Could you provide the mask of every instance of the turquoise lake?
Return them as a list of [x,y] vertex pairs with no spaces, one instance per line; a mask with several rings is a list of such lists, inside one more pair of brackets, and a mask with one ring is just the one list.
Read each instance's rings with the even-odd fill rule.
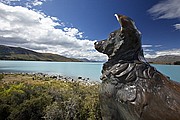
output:
[[[101,71],[103,63],[84,62],[51,62],[33,61],[0,61],[0,72],[10,72],[15,73],[19,72],[32,73],[40,73],[55,74],[77,78],[78,77],[88,78],[93,81],[99,81],[100,79]],[[152,65],[157,68],[156,69],[160,71],[167,76],[169,76],[172,80],[179,81],[180,83],[180,66],[176,65]]]

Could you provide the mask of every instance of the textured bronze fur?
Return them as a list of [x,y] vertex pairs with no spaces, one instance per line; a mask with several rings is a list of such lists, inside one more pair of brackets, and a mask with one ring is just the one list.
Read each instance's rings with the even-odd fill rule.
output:
[[143,51],[141,45],[141,35],[140,33],[133,24],[133,20],[128,17],[123,15],[118,15],[121,25],[121,29],[115,31],[110,34],[108,39],[100,41],[95,43],[95,49],[100,52],[108,55],[108,60],[103,66],[102,74],[101,78],[102,82],[100,91],[100,95],[101,109],[103,120],[180,120],[180,84],[176,82],[170,80],[169,78],[158,71],[147,62],[144,58]]

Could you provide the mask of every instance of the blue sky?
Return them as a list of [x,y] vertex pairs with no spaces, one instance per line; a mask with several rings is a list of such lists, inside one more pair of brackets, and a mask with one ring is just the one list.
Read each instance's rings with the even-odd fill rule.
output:
[[95,51],[93,47],[93,42],[108,38],[109,33],[119,28],[120,26],[113,14],[118,13],[123,14],[132,18],[135,22],[137,27],[142,33],[142,40],[144,52],[146,57],[154,57],[162,55],[180,55],[180,0],[133,0],[0,0],[1,4],[0,5],[0,43],[7,45],[18,46],[34,50],[40,52],[48,52],[63,55],[69,57],[82,58],[86,58],[94,60],[106,60],[105,56]]

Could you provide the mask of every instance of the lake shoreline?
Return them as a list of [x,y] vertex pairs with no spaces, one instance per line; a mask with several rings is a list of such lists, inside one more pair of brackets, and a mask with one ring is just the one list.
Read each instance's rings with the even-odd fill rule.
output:
[[[76,63],[81,62],[94,63],[104,63],[108,61],[50,61],[46,60],[48,61],[38,60],[16,60],[12,59],[14,60],[10,59],[0,59],[0,61],[25,61],[29,62],[27,61],[34,62],[57,62],[61,63],[68,62],[73,62],[71,63],[78,62]],[[153,62],[147,61],[151,64],[162,65],[176,65],[180,66],[180,62],[178,61],[171,63],[173,62]]]
[[[0,61],[0,73],[4,72],[7,73],[41,73],[50,75],[54,75],[59,77],[59,75],[65,77],[69,77],[75,80],[79,78],[83,79],[83,81],[94,81],[101,82],[100,77],[102,75],[101,70],[102,72],[103,63],[82,62],[43,62],[37,61],[39,62],[33,61],[34,62],[30,61]],[[180,66],[178,65],[166,65],[150,64],[153,66],[159,71],[163,73],[164,75],[169,76],[172,80],[179,81],[180,83],[180,75],[179,77]]]
[[45,80],[49,79],[62,81],[71,82],[80,82],[88,84],[92,84],[92,85],[96,84],[100,84],[100,81],[93,81],[88,78],[84,78],[80,76],[76,77],[62,76],[64,75],[55,74],[51,74],[43,73],[37,72],[39,73],[34,73],[18,72],[0,72],[0,75],[16,75],[27,76],[31,76],[33,80],[34,79]]
[[0,72],[24,73],[41,73],[48,74],[53,75],[51,74],[56,74],[69,77],[76,79],[78,78],[76,77],[83,77],[81,78],[89,79],[93,81],[99,81],[101,73],[102,63],[83,62],[51,62],[33,61],[0,61]]

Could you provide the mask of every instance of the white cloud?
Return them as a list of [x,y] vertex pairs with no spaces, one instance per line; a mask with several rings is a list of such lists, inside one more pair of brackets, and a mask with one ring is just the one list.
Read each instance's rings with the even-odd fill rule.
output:
[[162,47],[162,45],[155,45],[155,47]]
[[26,4],[26,7],[31,8],[35,6],[39,6],[43,4],[43,3],[47,1],[48,0],[28,0],[30,1],[26,0],[28,2],[24,3]]
[[178,30],[179,29],[180,31],[180,24],[175,24],[174,27]]
[[82,38],[83,36],[83,32],[78,32],[80,31],[76,28],[71,28],[65,27],[64,30],[66,34],[67,35],[73,37],[77,37]]
[[76,28],[70,28],[66,27],[63,29],[57,29],[57,26],[59,26],[64,23],[59,23],[57,18],[55,17],[48,16],[41,12],[36,11],[20,6],[11,6],[0,3],[0,42],[1,44],[17,46],[23,47],[38,51],[39,52],[47,52],[54,53],[67,56],[67,57],[86,58],[94,60],[107,60],[106,56],[95,51],[94,46],[94,44],[95,40],[93,40],[83,39],[83,32],[81,32]]
[[32,3],[33,6],[37,6],[42,5],[45,0],[34,0]]
[[180,49],[176,49],[166,50],[157,51],[153,50],[156,49],[160,47],[162,47],[162,45],[142,45],[144,53],[144,56],[147,58],[154,58],[159,56],[170,55],[176,55],[180,56]]
[[28,8],[32,8],[36,6],[40,6],[45,2],[49,0],[0,0],[0,2],[5,4],[8,5],[19,5],[24,6]]
[[159,56],[168,55],[176,55],[180,56],[180,49],[174,49],[170,50],[158,51],[155,53]]
[[144,52],[151,52],[155,50],[152,49],[143,49]]
[[147,44],[146,45],[142,45],[143,51],[146,53],[150,53],[154,51],[153,48],[158,45],[152,45],[148,44],[150,45]]
[[2,1],[2,3],[10,5],[12,1],[13,2],[19,2],[21,0],[0,0],[1,3]]
[[154,47],[152,45],[142,45],[143,49],[144,48]]
[[179,8],[180,4],[180,0],[165,0],[163,1],[162,1],[155,5],[151,8],[148,10],[153,16],[158,18],[161,19],[169,19],[176,18],[180,18],[180,6]]
[[158,57],[154,54],[145,53],[144,56],[146,58],[155,58]]
[[[179,20],[180,16],[180,0],[166,0],[162,1],[155,5],[147,11],[152,14],[155,19],[173,19],[178,18]],[[179,24],[175,24],[177,25],[174,25],[176,29],[180,29]]]
[[168,50],[156,51],[156,52],[152,54],[145,52],[145,57],[148,58],[154,58],[159,56],[170,55],[175,55],[180,56],[180,49],[171,49],[173,50]]

